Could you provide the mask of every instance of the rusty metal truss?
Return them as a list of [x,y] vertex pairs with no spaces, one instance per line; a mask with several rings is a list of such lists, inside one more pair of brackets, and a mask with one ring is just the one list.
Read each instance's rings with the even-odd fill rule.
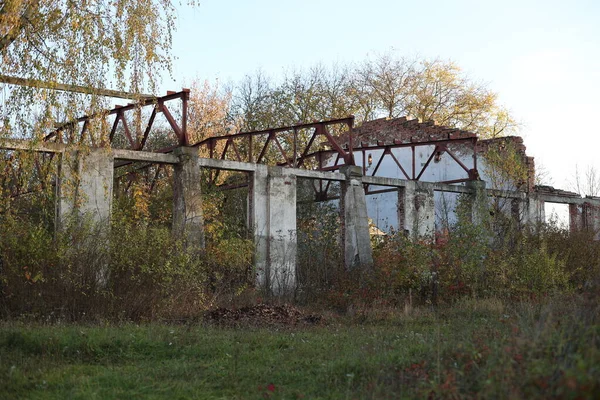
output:
[[[251,132],[242,132],[234,134],[208,138],[193,145],[198,148],[202,156],[214,159],[282,166],[293,168],[320,169],[323,160],[319,157],[327,150],[344,161],[346,165],[354,165],[353,149],[351,139],[348,144],[342,145],[330,129],[340,132],[353,128],[354,116],[344,118],[308,123]],[[210,179],[214,184],[219,175],[218,170]]]
[[[383,151],[370,176],[380,176],[380,167],[383,160],[387,157],[391,158],[405,179],[419,181],[433,161],[440,159],[443,154],[447,154],[465,173],[463,178],[445,181],[440,183],[454,184],[478,179],[477,164],[477,135],[456,136],[451,133],[427,137],[415,135],[406,140],[395,139],[392,143],[379,142],[369,143],[361,142],[358,146],[354,147],[352,131],[354,116],[345,118],[283,127],[253,132],[242,132],[234,134],[208,138],[193,145],[199,148],[202,156],[215,159],[283,166],[293,168],[302,168],[323,171],[337,171],[343,166],[356,165],[355,154],[362,154],[362,166],[363,175],[368,175],[368,166],[367,152]],[[472,150],[474,163],[472,168],[467,167],[448,145],[460,144]],[[433,150],[424,165],[417,169],[415,149],[433,145]],[[320,181],[313,186],[317,199],[327,199],[331,181]],[[409,166],[402,164],[391,150],[399,148],[410,148],[412,161]],[[331,127],[340,131],[339,125],[347,127],[348,131],[339,136],[330,132]],[[220,185],[225,190],[243,187],[243,183]],[[365,185],[366,194],[382,193],[389,190],[370,190],[369,185]],[[212,184],[216,184],[219,170],[209,178]]]
[[[146,144],[158,114],[163,114],[171,129],[176,145],[153,151],[162,153],[171,151],[173,147],[190,145],[187,129],[187,110],[190,93],[189,89],[184,89],[179,92],[167,92],[167,96],[152,98],[145,98],[138,102],[116,107],[110,110],[81,117],[63,124],[44,137],[45,141],[53,141],[61,143],[82,144],[87,138],[89,125],[93,119],[112,118],[112,127],[108,135],[108,142],[112,145],[119,127],[121,125],[127,141],[126,149],[141,151],[145,149]],[[136,110],[153,108],[143,129],[132,130],[128,123],[127,116]],[[181,102],[181,115],[178,122],[172,114],[167,104],[178,100]],[[92,143],[100,146],[107,145],[107,143]],[[88,138],[94,142],[93,137]]]
[[[152,152],[167,153],[179,146],[193,146],[198,148],[201,156],[215,159],[325,171],[338,171],[342,166],[356,166],[355,155],[362,154],[362,172],[366,176],[372,161],[366,154],[373,151],[383,151],[370,175],[381,176],[380,166],[386,157],[391,159],[405,179],[419,181],[433,160],[437,160],[446,152],[465,172],[464,178],[442,182],[452,184],[478,179],[477,166],[477,135],[455,136],[447,128],[448,134],[430,136],[417,134],[407,139],[395,139],[391,142],[360,143],[356,147],[353,138],[354,116],[250,132],[243,132],[213,137],[191,144],[187,128],[190,93],[189,88],[178,92],[167,92],[167,96],[142,98],[139,102],[117,107],[110,110],[79,118],[61,125],[45,136],[44,140],[62,143],[81,144],[89,141],[94,146],[108,146],[148,152],[148,141],[158,115],[163,114],[170,128],[171,146],[151,149]],[[473,149],[474,168],[468,168],[450,148],[449,144],[463,144]],[[103,118],[111,126],[110,133],[101,135],[100,140],[87,133],[93,120]],[[415,151],[426,146],[434,146],[425,164],[417,169]],[[399,148],[411,148],[413,162],[404,166],[392,151]],[[317,199],[327,199],[330,182],[319,182],[314,187]],[[209,174],[211,183],[216,184],[219,172]],[[115,164],[116,169],[132,163],[125,160]],[[172,104],[177,101],[178,113],[174,116]],[[382,192],[371,190],[366,184],[365,189],[368,194]],[[135,119],[134,112],[138,118],[134,129],[131,125]],[[118,133],[123,135],[119,141],[114,141]],[[136,174],[134,170],[126,172],[126,175]],[[153,180],[158,179],[158,169]],[[148,163],[140,169],[149,168]],[[223,185],[224,189],[232,185]],[[235,184],[237,188],[243,185]]]
[[[208,138],[193,145],[201,149],[206,149],[210,158],[225,160],[232,160],[242,162],[270,164],[295,168],[306,168],[310,159],[314,159],[319,152],[312,149],[328,147],[348,164],[353,164],[352,142],[342,147],[337,138],[328,129],[332,126],[352,128],[354,120],[353,115],[346,118],[329,120],[250,132],[242,132],[234,134]],[[270,148],[275,150],[275,156],[267,154]],[[302,130],[311,130],[303,134]],[[325,141],[317,141],[323,137]]]

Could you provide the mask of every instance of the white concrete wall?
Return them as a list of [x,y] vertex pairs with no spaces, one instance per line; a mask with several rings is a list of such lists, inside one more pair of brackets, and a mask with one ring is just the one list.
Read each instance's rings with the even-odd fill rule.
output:
[[[397,231],[405,228],[398,225],[398,197],[396,192],[367,195],[367,204],[368,216],[378,228],[386,232]],[[432,160],[419,180],[423,182],[441,182],[468,178],[468,173],[445,151],[438,162]],[[453,212],[456,206],[457,196],[453,194],[447,194],[436,192],[434,196],[434,208],[435,212],[434,229],[442,229],[443,221],[456,222],[456,216]],[[377,172],[377,176],[401,179],[406,179],[406,177],[389,154],[383,158]],[[448,145],[449,150],[469,169],[474,168],[473,150],[470,144]],[[483,157],[479,154],[477,160],[478,171],[482,180],[486,182],[486,187],[490,189],[515,189],[509,185],[502,185],[502,187],[494,187],[491,182],[498,182],[498,179],[492,179],[492,170],[487,166]],[[391,150],[408,175],[412,179],[412,152],[411,147],[393,149]],[[415,147],[415,175],[418,175],[434,150],[434,145]],[[379,149],[371,151],[366,151],[364,157],[368,164],[369,154],[373,162],[366,169],[365,175],[372,175],[384,151]],[[354,155],[356,164],[362,167],[363,163],[363,153],[356,151]],[[510,212],[510,200],[500,204],[503,210]],[[370,190],[388,189],[385,187],[371,186]],[[326,165],[332,165],[336,158],[331,158]]]

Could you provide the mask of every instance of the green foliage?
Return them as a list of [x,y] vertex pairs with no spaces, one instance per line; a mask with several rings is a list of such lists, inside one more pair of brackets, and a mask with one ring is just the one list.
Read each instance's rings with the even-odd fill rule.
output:
[[182,244],[180,240],[172,236],[168,228],[142,224],[124,219],[112,221],[110,232],[99,230],[96,225],[80,220],[74,221],[55,234],[43,226],[23,219],[3,218],[1,222],[0,252],[1,306],[5,317],[31,316],[37,318],[60,319],[124,319],[175,318],[195,315],[210,306],[218,295],[226,293],[238,293],[247,286],[252,249],[250,242],[241,239],[221,241],[216,245],[210,244],[207,251]]
[[330,289],[339,283],[340,275],[345,274],[339,241],[340,227],[339,211],[333,203],[325,203],[303,202],[297,208],[298,228],[297,232],[298,250],[297,266],[299,283],[301,292],[299,298],[305,300],[313,297],[317,293]]
[[412,241],[400,234],[391,235],[374,253],[377,274],[381,276],[379,288],[388,300],[401,304],[408,296],[410,291],[418,291],[425,295],[421,300],[427,302],[451,302],[463,296],[512,298],[525,298],[545,296],[559,292],[566,293],[589,286],[600,269],[600,262],[597,257],[600,247],[590,234],[575,233],[569,234],[556,227],[548,226],[539,231],[519,231],[513,228],[504,232],[501,238],[492,236],[484,224],[474,225],[464,219],[444,234],[437,235],[435,241]]
[[407,117],[472,131],[486,138],[504,136],[518,130],[518,124],[506,109],[497,103],[497,95],[486,87],[469,79],[455,63],[438,60],[398,57],[388,53],[372,58],[368,58],[359,64],[335,65],[329,68],[322,65],[315,65],[307,70],[290,70],[278,81],[271,80],[260,71],[237,84],[233,92],[232,104],[227,108],[242,121],[244,130],[258,130],[310,121],[344,117],[355,115],[358,123],[384,117],[390,118]]
[[527,189],[529,169],[525,162],[526,156],[524,150],[519,148],[517,144],[513,141],[501,138],[488,144],[483,156],[485,157],[484,171],[489,182],[490,187],[494,188],[511,190],[520,189]]

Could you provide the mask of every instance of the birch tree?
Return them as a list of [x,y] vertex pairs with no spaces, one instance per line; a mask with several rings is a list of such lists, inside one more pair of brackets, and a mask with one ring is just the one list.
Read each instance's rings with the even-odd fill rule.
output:
[[[64,121],[105,106],[105,102],[95,95],[94,88],[111,88],[138,94],[155,91],[160,74],[171,70],[171,58],[170,53],[176,18],[175,4],[169,0],[6,0],[0,4],[0,81],[5,82],[11,77],[41,83],[50,89],[12,86],[0,84],[3,96],[0,100],[0,111],[3,135],[14,134],[28,136],[39,135],[58,121]],[[59,92],[52,89],[58,85],[75,85],[90,89],[87,93],[81,94]]]

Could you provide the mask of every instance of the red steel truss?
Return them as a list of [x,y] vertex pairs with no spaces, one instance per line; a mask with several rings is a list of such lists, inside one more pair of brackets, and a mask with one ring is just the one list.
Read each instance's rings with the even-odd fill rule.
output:
[[[193,146],[198,148],[202,156],[216,159],[326,171],[336,171],[346,165],[356,165],[355,154],[362,154],[362,174],[368,174],[367,153],[375,150],[383,151],[370,175],[377,176],[381,174],[380,166],[385,157],[391,158],[403,177],[408,180],[420,180],[431,163],[446,152],[465,172],[465,177],[442,183],[456,183],[478,179],[477,167],[476,134],[456,135],[454,130],[416,121],[404,122],[413,129],[424,127],[435,135],[424,135],[419,132],[408,138],[396,139],[371,143],[360,142],[356,147],[353,131],[354,116],[250,132],[244,132],[208,138],[191,145],[187,129],[187,111],[190,94],[188,88],[178,92],[168,92],[166,96],[153,98],[143,98],[139,102],[117,107],[105,112],[83,117],[61,125],[44,139],[79,144],[86,140],[89,123],[93,118],[112,118],[112,127],[106,139],[110,143],[91,143],[98,146],[113,145],[117,131],[122,132],[125,138],[125,148],[140,151],[145,149],[158,113],[163,114],[169,126],[174,145],[153,151],[164,153],[172,151],[176,146]],[[132,130],[126,114],[144,108],[152,108],[144,129]],[[466,148],[473,148],[474,168],[468,168],[450,148],[449,144],[464,144]],[[433,150],[423,167],[416,168],[415,150],[424,146],[433,146]],[[404,166],[391,150],[398,148],[411,148],[412,163]],[[316,197],[326,197],[329,186],[328,182],[320,182]],[[180,113],[175,118],[169,107],[176,101],[180,101]],[[116,168],[131,163],[118,162]],[[215,183],[218,172],[211,177]],[[369,186],[364,187],[369,194]]]
[[[128,149],[135,150],[143,150],[151,132],[153,125],[158,114],[162,113],[167,121],[174,137],[178,146],[190,146],[187,128],[187,110],[190,93],[189,89],[184,89],[180,92],[167,92],[167,96],[152,98],[146,98],[136,103],[132,103],[124,106],[117,106],[110,110],[79,118],[75,120],[61,125],[57,129],[45,136],[46,141],[52,140],[63,143],[67,141],[74,144],[82,143],[86,138],[90,120],[99,118],[112,118],[112,127],[108,137],[108,142],[112,145],[117,129],[121,125],[128,144]],[[133,132],[127,121],[126,114],[131,111],[152,107],[152,111],[143,131]],[[181,105],[181,116],[178,122],[166,104],[180,99]],[[162,153],[169,151],[173,148],[157,150]],[[98,145],[106,145],[106,143],[98,143]],[[68,140],[64,137],[68,134]]]

